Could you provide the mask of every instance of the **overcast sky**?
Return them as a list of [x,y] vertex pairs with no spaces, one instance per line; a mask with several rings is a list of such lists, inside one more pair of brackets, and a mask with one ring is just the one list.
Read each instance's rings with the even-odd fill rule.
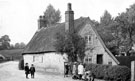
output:
[[127,8],[134,3],[135,3],[135,0],[0,0],[0,36],[2,36],[6,34],[9,35],[12,44],[14,44],[18,42],[21,42],[28,43],[36,31],[38,27],[37,20],[39,16],[39,15],[43,15],[43,13],[48,5],[51,4],[53,5],[55,9],[59,9],[61,11],[62,21],[64,21],[64,14],[67,9],[67,4],[68,2],[72,3],[72,8],[74,11],[75,15],[75,19],[76,19],[82,16],[84,17],[88,17],[88,16],[92,19],[99,21],[100,17],[103,15],[104,11],[104,10],[108,10],[114,18],[117,14],[125,11],[126,9]]

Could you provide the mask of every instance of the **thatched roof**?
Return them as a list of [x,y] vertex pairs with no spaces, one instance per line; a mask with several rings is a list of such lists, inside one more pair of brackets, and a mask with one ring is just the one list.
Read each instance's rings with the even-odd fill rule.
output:
[[[65,32],[65,23],[61,23],[57,24],[53,26],[45,28],[43,28],[37,31],[26,47],[23,52],[23,54],[32,53],[38,53],[47,52],[51,52],[55,51],[54,44],[55,39],[56,41],[55,37],[58,32],[63,33]],[[75,31],[79,32],[78,31],[87,23],[85,22],[90,20],[89,19],[88,17],[82,18],[82,17],[78,19],[77,19],[74,21]]]

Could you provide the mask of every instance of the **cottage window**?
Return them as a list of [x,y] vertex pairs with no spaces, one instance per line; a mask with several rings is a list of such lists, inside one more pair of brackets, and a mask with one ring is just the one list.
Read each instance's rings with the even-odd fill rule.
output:
[[91,56],[88,61],[91,62],[92,60]]
[[90,56],[86,58],[85,61],[87,63],[92,63],[92,57]]
[[43,56],[33,56],[33,62],[42,63],[43,63]]
[[85,35],[85,39],[87,44],[91,44],[91,35],[87,35],[86,37]]
[[85,61],[88,62],[88,58],[86,58]]
[[109,65],[113,65],[112,64],[111,60],[110,62],[108,62]]

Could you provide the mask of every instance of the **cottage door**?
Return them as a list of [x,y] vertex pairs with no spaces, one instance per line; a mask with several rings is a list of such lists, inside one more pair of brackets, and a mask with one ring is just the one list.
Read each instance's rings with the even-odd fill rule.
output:
[[103,64],[103,55],[102,54],[98,54],[97,57],[97,64]]

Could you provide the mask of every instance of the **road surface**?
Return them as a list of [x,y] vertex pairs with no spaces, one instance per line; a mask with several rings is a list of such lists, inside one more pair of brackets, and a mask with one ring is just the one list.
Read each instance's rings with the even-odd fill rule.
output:
[[[22,70],[18,70],[18,62],[16,61],[9,61],[11,62],[1,63],[0,66],[0,81],[81,81],[79,80],[74,80],[70,77],[63,78],[65,77],[63,75],[59,75],[52,73],[38,72],[35,73],[35,78],[33,79],[32,80],[29,75],[29,79],[26,79],[25,76],[25,72]],[[102,80],[97,80],[97,79],[94,81],[104,81]]]
[[76,81],[70,78],[72,77],[68,78],[64,78],[63,75],[50,74],[38,72],[35,73],[35,78],[33,79],[32,80],[29,76],[29,79],[26,79],[25,76],[25,72],[22,70],[18,70],[18,62],[14,61],[10,61],[12,62],[8,62],[0,64],[0,81]]

